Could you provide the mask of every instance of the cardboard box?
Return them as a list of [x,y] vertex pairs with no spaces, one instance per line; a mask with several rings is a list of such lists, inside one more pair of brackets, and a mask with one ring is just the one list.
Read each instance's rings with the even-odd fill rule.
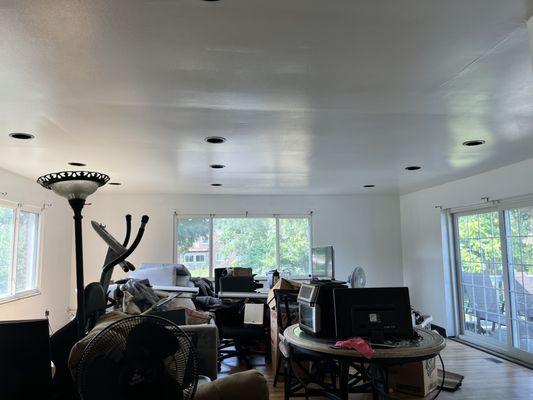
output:
[[277,364],[279,353],[279,330],[277,316],[277,311],[275,308],[274,289],[280,289],[295,290],[300,288],[301,284],[298,282],[280,278],[278,281],[268,293],[267,302],[270,312],[270,331],[271,351],[272,363],[275,367]]
[[396,391],[422,397],[426,396],[438,387],[438,375],[436,365],[436,358],[426,360],[399,366],[390,367],[388,370],[389,374],[389,386]]
[[274,290],[275,289],[298,290],[300,289],[301,285],[301,283],[283,278],[280,278],[277,283],[273,286],[273,288],[269,290],[267,300],[267,305],[268,305],[271,310],[275,307]]
[[252,268],[237,267],[233,267],[235,268],[232,268],[232,273],[231,273],[228,275],[235,276],[251,276],[253,275],[252,270]]
[[279,342],[278,330],[277,311],[270,309],[270,330],[271,352],[271,359],[272,365],[276,366],[278,361],[279,351],[280,351],[278,346]]

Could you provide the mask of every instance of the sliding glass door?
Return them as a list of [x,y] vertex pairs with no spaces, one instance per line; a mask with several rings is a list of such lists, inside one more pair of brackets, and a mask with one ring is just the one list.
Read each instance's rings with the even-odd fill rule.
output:
[[513,330],[513,347],[533,354],[533,207],[506,210],[507,226],[506,235],[509,263],[509,301]]
[[464,331],[503,344],[507,343],[507,322],[505,310],[505,296],[499,215],[497,211],[477,214],[457,216],[457,235],[460,272],[460,281],[462,300],[462,320]]
[[533,352],[533,208],[521,209],[489,209],[481,211],[455,214],[454,221],[458,290],[461,333],[465,339],[490,348],[506,352],[514,357],[530,362]]

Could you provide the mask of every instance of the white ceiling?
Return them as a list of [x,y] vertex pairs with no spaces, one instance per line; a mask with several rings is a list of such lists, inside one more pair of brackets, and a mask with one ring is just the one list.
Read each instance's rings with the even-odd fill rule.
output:
[[[33,178],[49,172],[68,169],[67,161],[85,161],[89,169],[108,173],[114,181],[123,182],[123,186],[103,188],[113,192],[160,193],[266,193],[279,194],[402,193],[464,177],[533,157],[533,77],[525,21],[532,13],[531,0],[223,0],[214,3],[197,0],[0,0],[0,167]],[[36,140],[24,142],[6,136],[15,130],[36,134]],[[225,136],[229,142],[217,146],[204,143],[204,137],[213,135]],[[486,146],[467,149],[460,144],[467,139],[486,139]],[[214,171],[209,168],[209,163],[227,164],[227,169]],[[422,165],[422,171],[409,172],[402,169],[409,165]],[[376,184],[376,189],[362,189],[364,184]],[[212,182],[223,183],[222,188],[209,187]]]

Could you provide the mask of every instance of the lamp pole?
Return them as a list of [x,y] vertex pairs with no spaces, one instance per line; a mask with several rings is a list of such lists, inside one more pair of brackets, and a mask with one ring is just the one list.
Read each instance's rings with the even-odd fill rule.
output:
[[77,334],[80,339],[85,336],[86,322],[86,317],[84,287],[83,260],[82,223],[82,210],[85,204],[87,197],[92,194],[100,187],[106,184],[109,180],[109,176],[98,172],[88,171],[63,171],[48,174],[38,178],[37,182],[42,186],[67,199],[74,213],[75,242],[76,262],[77,314],[76,312],[77,326]]
[[85,199],[70,199],[69,203],[74,212],[73,220],[74,218],[75,243],[76,265],[77,306],[77,327],[78,337],[81,338],[85,335],[85,300],[84,289],[83,256],[82,225],[82,221],[83,217],[81,212],[85,204]]

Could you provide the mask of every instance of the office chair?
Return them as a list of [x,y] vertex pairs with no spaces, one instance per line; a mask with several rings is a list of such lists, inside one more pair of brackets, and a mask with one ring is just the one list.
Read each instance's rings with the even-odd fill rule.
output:
[[[282,364],[286,364],[289,354],[285,346],[285,339],[283,335],[285,329],[294,324],[299,322],[299,312],[297,299],[299,290],[285,289],[274,289],[274,293],[277,321],[278,325],[279,347],[280,350],[277,362],[273,386],[276,387]],[[284,367],[286,370],[286,365]]]
[[248,325],[244,323],[244,317],[245,303],[239,300],[232,305],[221,308],[215,310],[215,322],[219,330],[220,343],[218,349],[218,361],[219,369],[222,361],[229,358],[236,357],[245,362],[248,369],[253,367],[249,356],[258,355],[264,355],[267,362],[270,358],[270,342],[268,332],[268,321],[264,312],[262,325]]
[[[337,366],[333,363],[324,360],[320,357],[299,352],[295,349],[290,347],[282,333],[290,326],[299,322],[299,310],[297,298],[299,290],[287,289],[274,289],[274,293],[277,315],[279,344],[279,356],[277,362],[273,386],[276,387],[280,374],[283,373],[285,383],[284,395],[285,399],[292,397],[309,397],[308,389],[308,385],[313,383],[309,381],[310,374],[301,374],[294,370],[290,361],[292,359],[297,369],[304,371],[307,367],[311,367],[314,371],[313,375],[323,381],[329,376],[329,382],[336,382],[337,370]],[[283,372],[281,370],[283,365]]]

